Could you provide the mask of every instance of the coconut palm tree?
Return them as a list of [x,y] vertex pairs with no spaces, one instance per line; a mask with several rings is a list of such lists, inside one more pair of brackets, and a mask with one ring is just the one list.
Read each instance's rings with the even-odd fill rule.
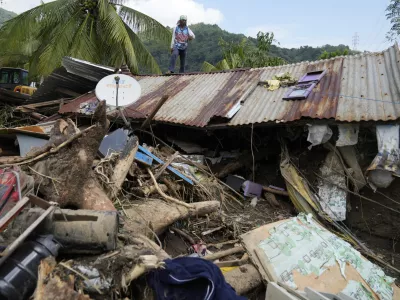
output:
[[48,75],[60,65],[64,56],[70,56],[96,63],[117,67],[126,64],[133,73],[138,73],[140,67],[155,73],[160,73],[160,69],[154,58],[142,43],[142,39],[157,39],[169,44],[171,37],[171,32],[154,19],[138,11],[123,5],[127,1],[119,0],[57,0],[49,3],[43,3],[39,6],[25,12],[6,22],[0,30],[0,63],[29,64],[29,69],[32,74]]

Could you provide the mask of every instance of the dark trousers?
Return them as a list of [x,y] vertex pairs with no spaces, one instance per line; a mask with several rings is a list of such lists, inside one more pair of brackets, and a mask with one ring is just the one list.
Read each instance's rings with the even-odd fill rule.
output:
[[185,65],[187,49],[184,50],[180,50],[176,48],[174,48],[170,60],[169,70],[170,72],[174,72],[176,63],[178,56],[180,57],[180,73],[184,73],[185,71]]

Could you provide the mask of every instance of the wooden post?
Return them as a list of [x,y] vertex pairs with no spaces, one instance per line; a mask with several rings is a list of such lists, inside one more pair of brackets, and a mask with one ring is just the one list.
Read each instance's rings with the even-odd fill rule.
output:
[[112,178],[114,185],[119,192],[125,179],[134,160],[139,144],[138,138],[135,136],[131,136],[128,141],[120,155],[120,159],[116,164]]
[[150,124],[154,117],[164,104],[167,101],[169,97],[169,95],[164,95],[158,103],[157,105],[144,122],[141,127],[141,129],[146,129]]

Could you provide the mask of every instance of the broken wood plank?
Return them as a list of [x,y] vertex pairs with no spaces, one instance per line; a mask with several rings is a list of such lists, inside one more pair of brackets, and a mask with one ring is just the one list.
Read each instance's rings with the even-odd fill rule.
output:
[[[172,167],[168,165],[167,169],[179,177],[187,182],[192,185],[194,185],[193,181],[189,178],[185,176],[181,173]],[[139,145],[139,150],[141,151],[152,158],[157,162],[160,164],[165,164],[165,162],[160,159],[145,148],[143,146]]]
[[247,263],[249,259],[249,257],[246,252],[240,260],[223,261],[221,262],[215,262],[214,264],[221,268],[226,267],[230,267],[241,266]]
[[54,211],[56,207],[52,205],[33,223],[11,244],[1,253],[2,258],[0,260],[0,265],[2,265],[7,258],[22,244],[25,240],[40,224],[44,219]]
[[17,110],[25,112],[28,112],[37,108],[39,108],[49,106],[55,106],[60,104],[61,103],[67,104],[68,103],[72,101],[73,100],[61,98],[63,99],[61,99],[55,100],[37,103],[29,104],[16,107],[16,111]]
[[242,246],[238,246],[240,247],[237,247],[222,251],[205,256],[204,259],[207,260],[211,261],[219,259],[230,255],[240,253],[245,252],[245,250]]
[[153,158],[150,157],[140,152],[137,152],[135,156],[135,160],[149,167],[151,167],[153,163]]
[[166,162],[161,168],[155,175],[155,179],[157,180],[162,174],[166,169],[173,161],[179,154],[179,152],[175,152]]
[[2,232],[7,226],[19,213],[29,201],[30,200],[28,197],[24,197],[24,198],[17,202],[15,206],[9,211],[8,211],[6,215],[0,219],[0,232]]
[[164,95],[157,104],[156,106],[147,118],[143,123],[141,127],[141,129],[146,129],[150,124],[154,117],[161,108],[165,103],[168,100],[169,96],[170,95]]
[[215,228],[202,232],[201,235],[204,236],[220,230],[224,228],[224,226],[220,226],[220,227]]
[[268,188],[270,187],[263,186],[263,191],[279,195],[289,197],[289,193],[286,191],[281,191],[276,189]]
[[119,159],[116,164],[114,168],[114,172],[112,176],[112,181],[116,189],[115,192],[119,192],[133,162],[139,145],[138,138],[134,135],[128,138],[129,139],[122,152]]

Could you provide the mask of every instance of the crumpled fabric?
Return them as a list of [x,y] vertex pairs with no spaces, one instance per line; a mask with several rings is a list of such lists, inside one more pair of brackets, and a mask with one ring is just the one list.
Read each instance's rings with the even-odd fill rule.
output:
[[235,291],[226,281],[220,269],[213,263],[201,258],[185,257],[182,257],[171,260],[169,259],[164,261],[166,265],[164,269],[157,269],[149,273],[147,279],[150,286],[156,293],[156,300],[217,300],[221,299],[228,300],[244,300],[245,298],[237,295]]
[[400,148],[399,150],[400,143],[399,139],[400,127],[399,125],[376,125],[376,132],[378,144],[378,153],[377,155],[367,170],[368,181],[371,187],[375,190],[378,188],[388,188],[395,178],[392,176],[400,177]]
[[336,147],[352,146],[357,144],[358,142],[359,128],[359,124],[339,124],[338,127],[339,133],[339,137],[336,143]]
[[310,151],[313,146],[315,146],[322,144],[323,144],[329,141],[333,134],[332,130],[330,129],[328,125],[307,125],[309,126],[308,130],[309,132],[307,140],[312,144],[308,147]]

